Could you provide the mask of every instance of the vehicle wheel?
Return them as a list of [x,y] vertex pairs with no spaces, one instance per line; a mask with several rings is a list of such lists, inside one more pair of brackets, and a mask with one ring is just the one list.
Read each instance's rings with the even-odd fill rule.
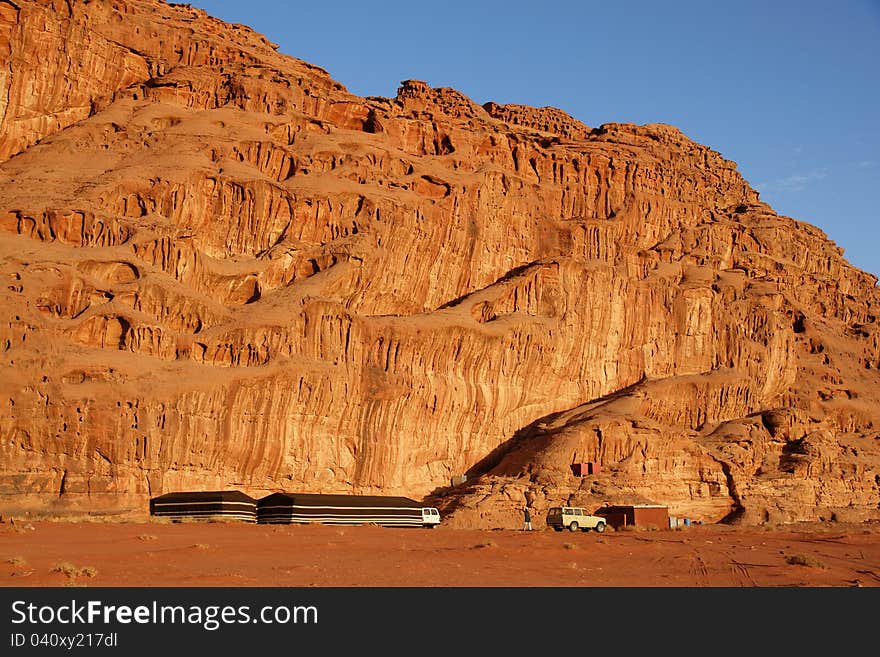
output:
[[601,522],[596,525],[595,530],[595,531],[600,533],[604,532],[606,526],[605,523]]
[[577,522],[572,522],[568,527],[568,529],[572,532],[576,531],[580,528]]

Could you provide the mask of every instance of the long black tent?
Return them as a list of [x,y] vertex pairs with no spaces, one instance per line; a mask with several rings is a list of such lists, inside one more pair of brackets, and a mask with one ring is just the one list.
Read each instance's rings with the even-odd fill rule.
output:
[[439,515],[435,509],[426,507],[416,500],[404,497],[359,495],[338,495],[295,493],[275,493],[260,499],[257,504],[258,523],[275,524],[305,524],[309,523],[332,524],[373,524],[387,526],[432,526],[439,523]]
[[239,491],[207,491],[175,492],[152,498],[150,502],[150,512],[152,516],[169,518],[173,520],[231,520],[253,522],[257,522],[257,500]]

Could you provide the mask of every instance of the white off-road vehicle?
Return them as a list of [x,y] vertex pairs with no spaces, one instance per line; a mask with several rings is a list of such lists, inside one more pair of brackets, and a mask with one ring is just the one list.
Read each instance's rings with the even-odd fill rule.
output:
[[570,531],[586,531],[593,530],[600,533],[605,530],[607,523],[606,518],[589,514],[585,509],[573,507],[553,507],[548,511],[547,520],[547,525],[552,527],[557,531],[561,531],[566,528]]

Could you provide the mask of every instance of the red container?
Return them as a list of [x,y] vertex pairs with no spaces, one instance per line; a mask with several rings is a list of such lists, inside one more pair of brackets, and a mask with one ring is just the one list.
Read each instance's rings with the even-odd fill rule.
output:
[[571,468],[574,475],[580,477],[588,475],[598,474],[601,469],[599,463],[588,462],[584,463],[575,463],[571,464]]

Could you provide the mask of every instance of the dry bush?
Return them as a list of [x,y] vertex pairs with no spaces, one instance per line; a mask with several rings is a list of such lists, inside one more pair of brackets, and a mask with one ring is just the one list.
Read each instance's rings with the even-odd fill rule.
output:
[[94,515],[86,513],[80,513],[76,514],[67,514],[49,515],[39,514],[35,518],[45,522],[56,523],[116,523],[120,521],[120,518],[115,516],[102,514]]
[[794,555],[790,555],[786,556],[786,563],[792,565],[796,565],[814,568],[824,569],[826,566],[819,560],[809,555],[801,554]]
[[567,542],[562,545],[566,549],[576,549],[577,545],[573,543]]
[[641,524],[631,525],[627,524],[620,527],[617,531],[642,532],[655,531],[659,531],[659,526],[652,524]]
[[494,547],[498,547],[498,544],[495,542],[490,540],[480,543],[471,546],[475,549],[489,548]]
[[7,559],[7,563],[16,566],[21,566],[26,565],[27,562],[25,558],[20,556],[15,556]]
[[203,543],[198,543],[193,545],[194,548],[201,549],[209,549],[211,545]]
[[68,562],[59,562],[61,563],[56,563],[50,571],[52,573],[59,573],[63,574],[72,580],[80,576],[88,577],[91,578],[96,576],[98,572],[96,568],[91,566],[78,567]]
[[74,578],[78,573],[78,568],[72,564],[68,562],[59,562],[61,563],[56,563],[50,571],[52,573],[60,573],[65,575],[70,578]]
[[141,534],[136,537],[139,540],[144,541],[148,541],[155,540],[158,538],[156,535],[148,534]]

